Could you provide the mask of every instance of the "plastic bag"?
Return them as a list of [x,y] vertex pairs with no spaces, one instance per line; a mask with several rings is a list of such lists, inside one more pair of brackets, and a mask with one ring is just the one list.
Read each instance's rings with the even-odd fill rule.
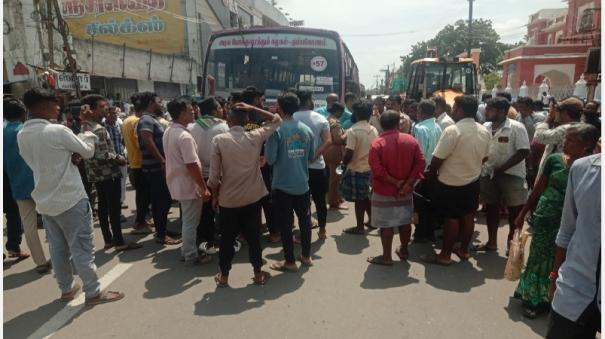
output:
[[519,279],[524,265],[524,259],[525,245],[529,235],[530,234],[525,231],[521,233],[517,228],[514,233],[513,238],[510,245],[509,254],[504,273],[505,278],[510,281],[515,281]]

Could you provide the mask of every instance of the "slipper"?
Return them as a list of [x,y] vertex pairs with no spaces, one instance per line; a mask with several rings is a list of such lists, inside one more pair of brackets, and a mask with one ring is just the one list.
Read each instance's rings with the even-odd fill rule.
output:
[[123,299],[125,295],[124,294],[123,292],[111,291],[104,291],[106,292],[102,292],[96,297],[85,300],[85,305],[90,306],[106,303],[117,301]]
[[118,251],[124,251],[142,248],[144,246],[140,244],[135,242],[130,242],[128,243],[123,245],[115,246],[115,250]]
[[476,252],[494,252],[498,250],[498,248],[493,248],[489,247],[485,244],[481,244],[479,245],[475,245],[471,246],[470,250]]
[[270,265],[270,269],[281,272],[291,272],[293,273],[298,271],[298,267],[294,264],[287,264],[284,262],[277,262]]
[[329,208],[329,210],[348,210],[349,208],[347,206],[341,205],[331,205]]
[[420,257],[422,261],[428,264],[431,264],[443,266],[448,266],[452,264],[451,259],[449,262],[445,262],[441,261],[440,260],[437,255],[433,254],[431,255],[424,255]]
[[321,231],[316,234],[318,234],[318,238],[321,240],[323,240],[327,239],[327,233],[324,232],[323,234]]
[[351,227],[346,229],[345,230],[344,228],[343,233],[355,235],[365,235],[365,230],[361,229],[359,229],[356,227]]
[[272,235],[270,235],[268,239],[268,242],[272,244],[278,243],[281,242],[281,235],[277,236],[277,234],[274,239]]
[[401,248],[398,248],[395,252],[398,257],[399,257],[401,261],[407,261],[407,260],[409,256],[409,254],[403,255],[401,252]]
[[8,257],[11,258],[17,258],[20,260],[22,260],[30,257],[30,254],[22,250],[18,251],[8,251],[9,255]]
[[254,284],[262,286],[263,285],[265,285],[270,278],[271,276],[268,272],[262,271],[261,272],[261,277],[262,278],[258,279],[255,277],[252,278]]
[[392,260],[391,262],[389,262],[385,261],[383,256],[381,255],[379,256],[371,257],[367,258],[367,262],[378,265],[387,266],[392,266],[393,264]]
[[457,256],[462,260],[470,260],[468,259],[472,256],[471,255],[467,253],[466,255],[463,254],[460,248],[456,248],[451,252],[453,253]]
[[214,280],[216,284],[216,286],[220,288],[224,288],[229,286],[228,283],[222,282],[221,283],[220,277],[221,279],[222,275],[221,273],[217,273],[214,277]]
[[114,247],[114,244],[112,243],[106,243],[103,248],[104,250],[108,250],[113,247]]
[[301,256],[300,255],[299,259],[303,265],[307,267],[311,267],[315,265],[314,264],[311,258],[305,259]]
[[80,285],[76,283],[73,287],[70,292],[66,293],[63,293],[60,298],[61,301],[63,301],[67,302],[73,300],[75,296],[79,291],[80,289]]
[[156,238],[156,243],[164,245],[177,245],[181,243],[183,241],[175,239],[174,239],[167,236],[163,239]]
[[319,225],[318,224],[314,222],[313,224],[312,222],[311,229],[313,229],[319,228]]
[[374,230],[378,228],[373,226],[368,222],[363,224],[365,225],[364,226],[369,229],[372,230]]
[[134,228],[130,233],[130,234],[137,235],[141,235],[150,234],[154,232],[151,228],[150,226],[142,226],[144,227]]

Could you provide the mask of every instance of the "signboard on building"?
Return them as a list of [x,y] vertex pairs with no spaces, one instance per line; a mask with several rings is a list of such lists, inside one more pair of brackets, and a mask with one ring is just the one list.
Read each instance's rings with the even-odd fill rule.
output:
[[337,50],[337,44],[335,40],[327,37],[302,34],[278,33],[250,33],[235,36],[231,35],[216,38],[213,43],[212,48],[217,49],[253,48],[255,49],[264,48],[303,48],[320,49]]
[[161,0],[61,0],[61,12],[68,25],[73,37],[86,40],[93,38],[97,41],[119,45],[126,44],[128,47],[147,50],[151,49],[155,52],[167,54],[179,54],[184,52],[185,42],[185,19],[186,15],[182,13],[181,1]]
[[[57,88],[65,90],[75,90],[75,81],[73,74],[68,72],[58,72],[57,77]],[[81,91],[87,91],[91,89],[90,78],[89,74],[83,73],[77,73],[77,75]]]

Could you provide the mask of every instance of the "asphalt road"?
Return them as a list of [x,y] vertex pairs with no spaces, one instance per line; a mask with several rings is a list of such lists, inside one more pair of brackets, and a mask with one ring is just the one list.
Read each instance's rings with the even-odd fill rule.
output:
[[[137,240],[144,245],[143,249],[117,254],[112,250],[104,252],[100,229],[95,225],[96,262],[99,276],[111,289],[125,292],[126,296],[122,301],[93,307],[82,307],[82,297],[67,305],[57,300],[60,293],[52,274],[40,275],[36,273],[32,259],[4,266],[4,337],[12,339],[52,335],[53,338],[191,338],[195,337],[214,338],[341,338],[539,338],[545,336],[547,316],[532,320],[522,318],[520,302],[510,298],[517,284],[503,279],[505,261],[504,252],[505,226],[500,229],[500,251],[496,253],[477,254],[467,262],[457,262],[449,267],[425,266],[418,257],[433,250],[431,244],[411,245],[409,262],[397,262],[392,268],[367,264],[365,258],[381,253],[380,240],[375,230],[366,237],[342,234],[342,229],[354,225],[353,211],[329,212],[328,239],[320,242],[314,231],[312,249],[315,266],[301,269],[298,273],[280,273],[272,271],[272,278],[265,287],[253,285],[250,279],[252,272],[247,260],[247,247],[237,254],[230,278],[231,288],[217,288],[212,278],[218,269],[218,257],[205,266],[187,268],[179,261],[180,247],[162,247],[153,242],[152,236],[131,236],[132,210],[123,210],[129,221],[123,224],[126,237]],[[264,239],[263,257],[269,263],[282,258],[280,245],[268,245]],[[485,241],[487,236],[483,216],[479,216],[476,241]],[[170,229],[179,230],[178,209],[172,208]],[[134,208],[134,192],[129,188],[126,202]]]

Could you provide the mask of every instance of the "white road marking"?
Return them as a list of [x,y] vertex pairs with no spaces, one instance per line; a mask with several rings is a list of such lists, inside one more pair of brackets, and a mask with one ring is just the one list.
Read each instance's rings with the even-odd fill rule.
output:
[[[69,302],[66,306],[45,323],[41,327],[27,338],[30,339],[50,338],[51,336],[80,312],[84,306],[85,296],[83,292],[80,292],[78,296],[73,300]],[[114,281],[127,271],[132,265],[132,264],[119,263],[103,276],[100,280],[101,290],[103,290]]]

